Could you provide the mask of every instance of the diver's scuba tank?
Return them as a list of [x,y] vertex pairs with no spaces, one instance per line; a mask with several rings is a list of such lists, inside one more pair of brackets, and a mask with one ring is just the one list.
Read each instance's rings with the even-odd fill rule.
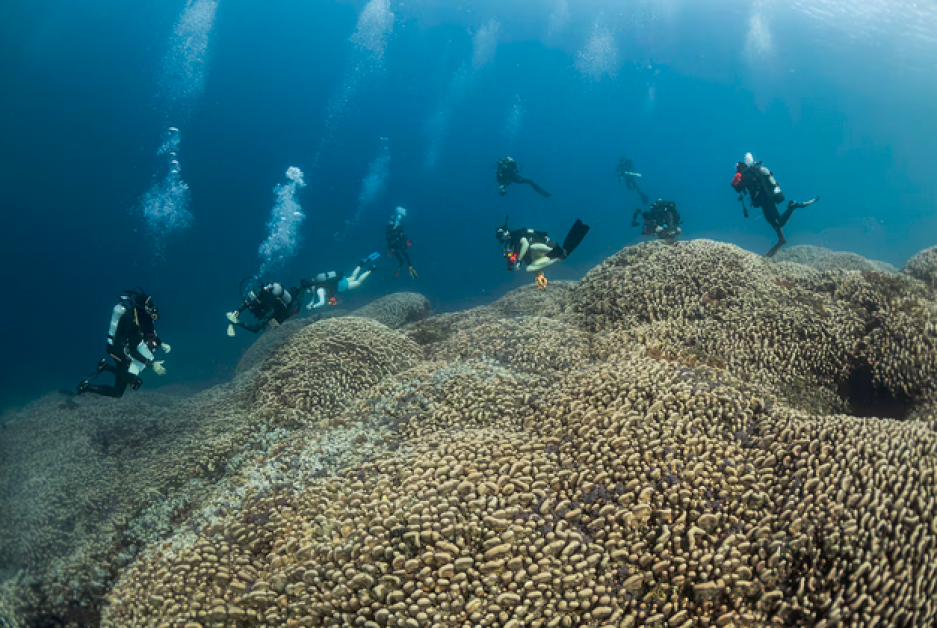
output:
[[279,282],[273,282],[269,287],[271,294],[276,298],[288,309],[292,302],[292,294],[287,290],[285,290]]
[[764,188],[774,203],[778,204],[782,203],[785,199],[783,192],[781,189],[772,172],[768,169],[760,162],[756,162],[755,166],[762,176]]

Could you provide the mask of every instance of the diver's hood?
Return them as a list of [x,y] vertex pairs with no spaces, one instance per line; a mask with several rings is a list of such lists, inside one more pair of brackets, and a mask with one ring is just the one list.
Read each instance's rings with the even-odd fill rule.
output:
[[250,276],[242,280],[240,287],[240,294],[245,301],[253,301],[262,293],[264,286],[258,277],[254,276]]

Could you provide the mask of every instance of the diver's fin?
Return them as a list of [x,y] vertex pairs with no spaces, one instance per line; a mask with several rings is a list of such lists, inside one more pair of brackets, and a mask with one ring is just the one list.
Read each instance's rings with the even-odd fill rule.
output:
[[548,198],[552,194],[547,191],[534,182],[529,180],[526,180],[536,192],[542,196]]
[[577,219],[564,240],[563,249],[568,257],[579,245],[590,229],[589,225],[585,225],[581,220]]

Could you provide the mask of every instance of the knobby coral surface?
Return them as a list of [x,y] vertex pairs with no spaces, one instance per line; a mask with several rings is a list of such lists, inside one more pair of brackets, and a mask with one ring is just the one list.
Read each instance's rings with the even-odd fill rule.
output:
[[[0,590],[0,623],[78,625],[236,628],[286,626],[661,626],[929,626],[937,619],[937,450],[933,292],[919,279],[870,270],[818,269],[792,261],[769,262],[727,244],[697,241],[628,247],[575,283],[554,282],[543,292],[525,286],[489,306],[417,320],[401,311],[422,311],[413,294],[388,299],[367,311],[398,329],[364,318],[332,318],[290,329],[232,383],[182,400],[138,395],[117,406],[101,400],[67,407],[41,402],[14,429],[0,497],[20,528],[4,531],[3,569],[26,568]],[[70,438],[53,447],[55,413],[71,413]],[[34,453],[49,442],[52,456]]]

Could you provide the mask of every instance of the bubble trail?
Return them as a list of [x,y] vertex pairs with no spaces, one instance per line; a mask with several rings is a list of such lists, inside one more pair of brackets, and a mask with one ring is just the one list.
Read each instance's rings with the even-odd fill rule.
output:
[[359,91],[371,81],[381,78],[383,74],[383,57],[392,32],[395,15],[391,12],[389,0],[370,0],[359,16],[355,31],[349,39],[353,47],[345,77],[340,87],[331,97],[326,108],[325,128],[313,162],[313,171],[317,170],[320,159],[325,150],[333,143],[341,122],[356,107]]
[[303,172],[298,167],[290,167],[285,174],[289,182],[276,185],[273,190],[276,197],[275,203],[271,211],[271,217],[267,224],[268,236],[259,248],[258,253],[262,259],[261,274],[278,268],[297,253],[301,245],[300,228],[305,218],[300,205],[296,199],[298,190],[305,186]]
[[584,49],[579,51],[576,57],[575,66],[580,73],[594,81],[599,81],[605,77],[615,78],[619,65],[619,58],[617,45],[614,37],[610,30],[596,22],[589,40]]
[[515,95],[513,104],[506,114],[503,132],[508,148],[513,147],[514,142],[522,124],[526,114],[526,110],[523,102],[519,95]]
[[355,215],[350,219],[345,221],[342,230],[335,234],[335,239],[342,242],[350,229],[358,225],[364,213],[377,199],[386,187],[386,183],[389,171],[390,157],[389,146],[387,138],[381,138],[381,144],[377,155],[370,163],[368,173],[362,181],[362,185],[360,190]]
[[196,102],[204,91],[210,47],[210,37],[217,11],[218,0],[189,0],[174,28],[169,47],[163,62],[162,74],[159,81],[159,90],[165,113],[170,120],[185,122],[190,117]]
[[147,234],[156,256],[161,259],[164,255],[166,243],[170,236],[191,226],[193,219],[189,207],[189,188],[181,176],[181,166],[177,156],[181,141],[179,130],[171,126],[165,133],[163,142],[156,153],[166,159],[165,174],[161,177],[155,177],[150,187],[142,196],[137,207],[145,222]]

